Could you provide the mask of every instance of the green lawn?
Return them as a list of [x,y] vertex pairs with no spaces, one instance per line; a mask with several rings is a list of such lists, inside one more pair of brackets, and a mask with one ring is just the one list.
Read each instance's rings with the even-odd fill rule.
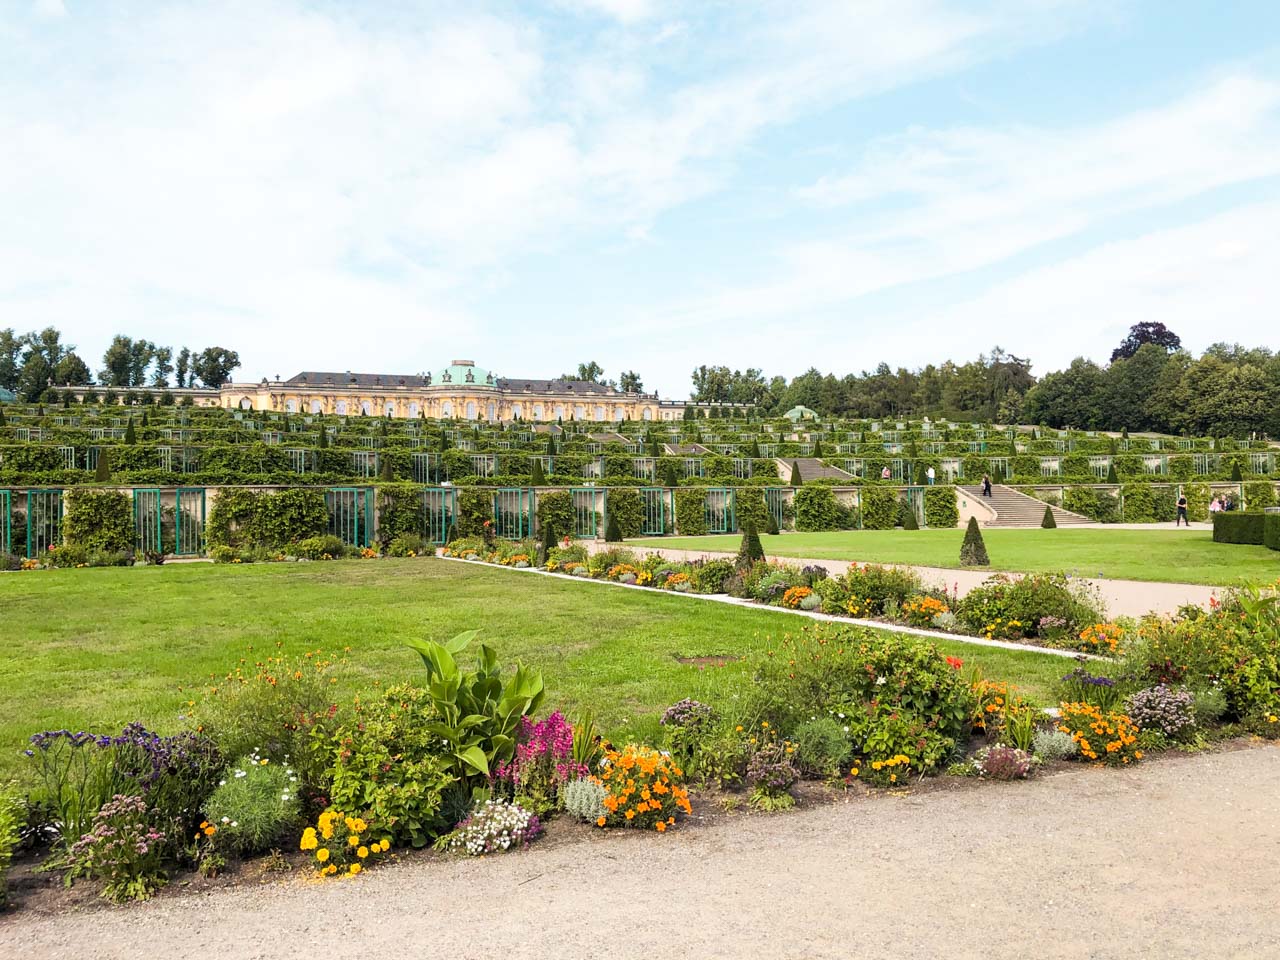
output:
[[[1280,553],[1258,546],[1213,543],[1210,529],[1185,531],[1116,529],[993,529],[982,530],[993,570],[1028,572],[1066,571],[1081,576],[1232,586],[1243,579],[1270,582],[1280,576]],[[907,531],[855,531],[787,534],[761,538],[767,555],[957,568],[964,531],[960,529]],[[687,538],[663,538],[635,541],[634,545],[714,551],[737,551],[741,538],[735,535]]]
[[[287,652],[350,649],[352,690],[376,678],[393,683],[421,678],[421,660],[402,643],[413,637],[445,638],[476,627],[506,662],[518,658],[545,671],[548,707],[590,707],[613,736],[657,736],[657,716],[665,706],[685,696],[711,700],[743,678],[741,664],[701,669],[676,659],[748,653],[771,635],[800,627],[795,616],[470,565],[424,559],[232,566],[201,564],[0,574],[0,646],[7,660],[0,682],[0,778],[21,768],[20,750],[29,734],[46,729],[116,730],[136,718],[163,731],[175,729],[192,688],[232,667],[249,647],[270,652],[279,640]],[[1032,696],[1048,698],[1048,684],[1071,664],[1060,657],[943,642],[944,650],[982,667],[987,676],[1012,680]]]

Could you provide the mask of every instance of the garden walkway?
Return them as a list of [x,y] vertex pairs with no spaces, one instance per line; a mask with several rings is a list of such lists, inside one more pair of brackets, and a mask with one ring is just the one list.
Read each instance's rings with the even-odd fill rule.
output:
[[[1128,616],[1139,617],[1147,613],[1174,614],[1180,606],[1187,604],[1208,605],[1211,598],[1220,596],[1225,588],[1202,585],[1098,578],[1080,578],[1097,588],[1110,616]],[[988,570],[979,571],[921,566],[908,566],[927,583],[964,595],[998,571]],[[631,546],[641,553],[657,552],[673,560],[691,560],[706,557],[734,558],[735,553],[725,552],[654,548],[649,544]],[[788,563],[823,567],[834,575],[843,574],[851,564],[849,560],[813,559],[778,557]],[[608,548],[606,544],[588,542],[588,549],[593,551]]]
[[1029,782],[1002,784],[949,780],[921,794],[851,794],[846,801],[776,816],[731,814],[710,825],[693,820],[669,835],[617,835],[566,827],[561,841],[541,841],[528,851],[475,860],[421,861],[379,868],[353,881],[321,882],[295,875],[277,883],[162,899],[139,907],[37,916],[14,913],[0,920],[0,955],[31,960],[74,957],[78,960],[297,958],[336,957],[589,960],[600,958],[853,958],[890,956],[904,960],[1035,957],[1039,960],[1226,960],[1280,956],[1280,913],[1274,909],[1280,830],[1274,799],[1280,792],[1280,746],[1262,745],[1228,752],[1173,756],[1125,770],[1074,768]]

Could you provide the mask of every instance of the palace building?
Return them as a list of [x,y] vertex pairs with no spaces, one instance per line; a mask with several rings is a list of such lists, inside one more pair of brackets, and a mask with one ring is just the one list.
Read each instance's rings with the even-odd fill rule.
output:
[[217,405],[233,409],[340,415],[499,421],[565,421],[618,422],[629,420],[666,420],[682,418],[687,402],[660,400],[657,394],[625,393],[610,386],[589,381],[499,377],[467,360],[455,360],[441,370],[416,374],[372,374],[306,371],[284,380],[225,384],[217,393]]

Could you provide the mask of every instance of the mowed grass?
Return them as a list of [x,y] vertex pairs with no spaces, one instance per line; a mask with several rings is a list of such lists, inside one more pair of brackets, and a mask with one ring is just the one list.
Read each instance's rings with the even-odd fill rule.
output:
[[[0,779],[21,769],[20,751],[31,733],[46,729],[116,730],[135,718],[163,732],[178,729],[187,700],[239,662],[275,652],[350,651],[342,695],[372,684],[422,680],[422,661],[403,643],[417,637],[444,639],[474,627],[507,665],[518,659],[543,670],[548,690],[546,708],[591,709],[613,738],[658,736],[657,718],[666,706],[686,696],[715,702],[743,684],[747,665],[740,661],[721,667],[681,663],[678,658],[742,657],[806,622],[792,615],[458,563],[420,559],[233,566],[193,564],[125,569],[88,569],[0,575],[0,644],[6,662],[0,681]],[[1048,699],[1050,682],[1071,666],[1064,658],[953,642],[938,645],[993,677],[1011,680],[1032,696]]]
[[[993,570],[1024,572],[1068,572],[1079,576],[1231,586],[1244,580],[1272,582],[1280,575],[1280,553],[1265,547],[1215,543],[1208,527],[1189,531],[1116,529],[988,529],[982,530]],[[963,529],[913,531],[890,530],[787,534],[761,537],[767,556],[826,559],[958,568]],[[643,547],[719,551],[737,551],[740,535],[685,538],[658,538],[632,542]]]

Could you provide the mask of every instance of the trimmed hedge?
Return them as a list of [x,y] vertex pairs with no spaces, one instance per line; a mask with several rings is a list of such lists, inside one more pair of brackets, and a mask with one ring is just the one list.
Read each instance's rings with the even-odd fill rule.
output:
[[[838,530],[840,525],[840,509],[834,493],[830,486],[818,485],[810,485],[797,488],[794,497],[795,525],[796,531],[819,531]],[[865,505],[866,495],[873,488],[866,488],[863,493]],[[892,527],[892,518],[887,526]]]
[[1220,512],[1213,515],[1213,541],[1222,543],[1260,545],[1264,544],[1264,531],[1266,515],[1260,512],[1233,512]]
[[1273,550],[1280,551],[1280,514],[1264,514],[1264,532],[1263,539],[1264,545]]
[[674,493],[677,533],[682,536],[700,536],[707,534],[706,511],[706,487],[701,487],[678,488]]
[[861,500],[862,522],[865,529],[877,530],[894,528],[898,521],[898,496],[896,490],[876,487],[867,487],[862,490]]
[[104,551],[128,551],[133,549],[135,533],[132,502],[122,492],[84,489],[74,489],[67,495],[67,506],[62,525],[62,534],[66,544]]
[[959,512],[955,487],[950,486],[934,486],[925,488],[924,497],[924,510],[926,525],[931,528],[955,528],[959,521]]
[[206,526],[206,537],[209,547],[224,546],[235,548],[248,545],[275,547],[326,534],[328,526],[329,514],[323,491],[314,489],[294,489],[277,492],[268,492],[248,490],[224,490],[220,492],[209,514]]
[[621,538],[633,538],[639,536],[643,527],[644,513],[642,496],[639,490],[633,487],[610,488],[607,493],[607,512],[609,520],[616,524]]

